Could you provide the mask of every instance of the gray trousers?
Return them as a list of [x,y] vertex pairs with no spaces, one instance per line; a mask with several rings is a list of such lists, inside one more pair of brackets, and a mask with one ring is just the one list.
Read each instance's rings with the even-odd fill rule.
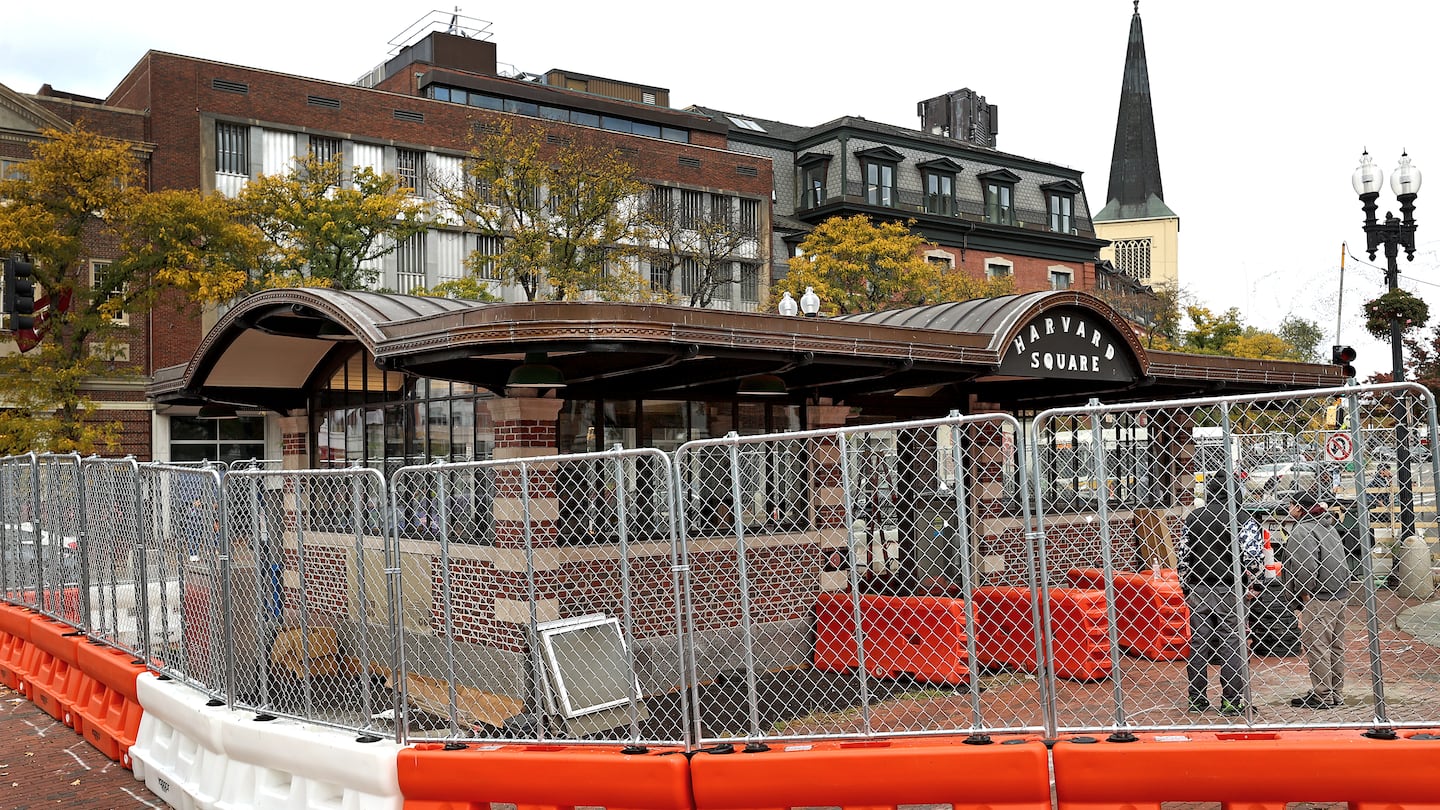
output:
[[1305,602],[1300,615],[1301,643],[1307,659],[1312,690],[1320,697],[1337,700],[1342,699],[1344,676],[1345,621],[1344,615],[1347,599],[1343,597],[1335,599],[1312,598]]
[[1208,667],[1212,662],[1219,663],[1222,700],[1238,705],[1245,701],[1246,687],[1243,670],[1245,644],[1240,620],[1235,611],[1216,611],[1203,609],[1192,609],[1190,619],[1191,630],[1190,653],[1187,662],[1187,673],[1189,697],[1192,701],[1205,698],[1208,690]]

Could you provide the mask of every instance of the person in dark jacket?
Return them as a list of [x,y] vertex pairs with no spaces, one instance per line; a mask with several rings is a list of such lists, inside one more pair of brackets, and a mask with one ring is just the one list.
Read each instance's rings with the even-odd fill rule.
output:
[[[1247,712],[1246,651],[1246,602],[1256,594],[1251,588],[1263,567],[1262,534],[1258,523],[1243,511],[1235,515],[1234,532],[1228,494],[1228,478],[1218,473],[1207,480],[1205,504],[1191,512],[1182,524],[1177,550],[1177,571],[1190,613],[1191,636],[1187,670],[1189,712],[1203,712],[1212,707],[1207,695],[1210,663],[1220,665],[1221,695],[1220,714],[1232,717]],[[1237,547],[1240,553],[1238,562],[1235,553]]]
[[1301,644],[1307,659],[1312,690],[1291,700],[1291,706],[1321,709],[1339,706],[1343,701],[1345,607],[1348,600],[1348,566],[1343,543],[1325,503],[1316,501],[1313,495],[1301,494],[1290,502],[1289,511],[1295,522],[1286,539],[1286,558],[1281,579],[1288,593],[1300,604]]

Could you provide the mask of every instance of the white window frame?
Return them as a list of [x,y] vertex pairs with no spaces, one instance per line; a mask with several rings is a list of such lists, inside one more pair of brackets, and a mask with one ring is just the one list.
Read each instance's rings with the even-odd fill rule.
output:
[[[90,285],[92,289],[97,289],[100,285],[99,272],[113,264],[111,260],[96,260],[89,261],[90,275]],[[118,315],[112,318],[112,322],[117,325],[129,325],[128,312],[122,310]],[[112,291],[108,294],[108,298],[123,297],[128,290],[128,284],[122,284],[118,290]]]
[[[984,260],[986,279],[993,280],[1005,277],[1014,278],[1014,262],[1008,259],[1000,257],[989,257]],[[1005,270],[1002,274],[995,271],[995,266],[1003,266]]]
[[938,265],[943,263],[946,268],[952,270],[955,268],[955,259],[954,255],[945,250],[937,249],[930,249],[923,252],[923,258],[929,263]]

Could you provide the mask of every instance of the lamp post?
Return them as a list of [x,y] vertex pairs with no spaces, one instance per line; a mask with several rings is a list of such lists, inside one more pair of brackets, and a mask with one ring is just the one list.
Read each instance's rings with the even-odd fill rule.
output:
[[[1421,184],[1421,172],[1413,166],[1407,153],[1402,150],[1398,166],[1390,178],[1391,189],[1400,205],[1401,217],[1397,218],[1392,212],[1387,212],[1383,221],[1377,221],[1377,201],[1383,182],[1383,173],[1366,151],[1362,152],[1360,164],[1352,175],[1352,184],[1361,202],[1365,216],[1364,229],[1367,236],[1367,252],[1372,262],[1383,245],[1386,261],[1386,284],[1389,292],[1398,290],[1398,255],[1401,248],[1405,249],[1407,261],[1414,261],[1416,222],[1414,218],[1415,201]],[[1395,450],[1401,530],[1400,542],[1415,534],[1415,518],[1411,480],[1409,434],[1401,402],[1398,398],[1395,405]],[[1399,317],[1392,313],[1390,319],[1390,338],[1392,357],[1392,381],[1404,381],[1402,327]]]

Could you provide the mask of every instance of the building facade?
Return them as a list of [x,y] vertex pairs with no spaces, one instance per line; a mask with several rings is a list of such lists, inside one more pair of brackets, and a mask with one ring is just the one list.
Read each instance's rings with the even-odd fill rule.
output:
[[794,125],[706,107],[691,108],[727,125],[730,148],[772,160],[775,180],[775,261],[777,273],[784,274],[800,240],[815,225],[831,217],[864,214],[879,219],[914,220],[913,229],[929,242],[926,259],[978,278],[1011,276],[1017,291],[1097,289],[1096,256],[1105,243],[1096,236],[1079,171],[1000,151],[993,147],[998,133],[998,110],[968,88],[919,103],[924,130],[913,130],[849,116],[815,126]]

